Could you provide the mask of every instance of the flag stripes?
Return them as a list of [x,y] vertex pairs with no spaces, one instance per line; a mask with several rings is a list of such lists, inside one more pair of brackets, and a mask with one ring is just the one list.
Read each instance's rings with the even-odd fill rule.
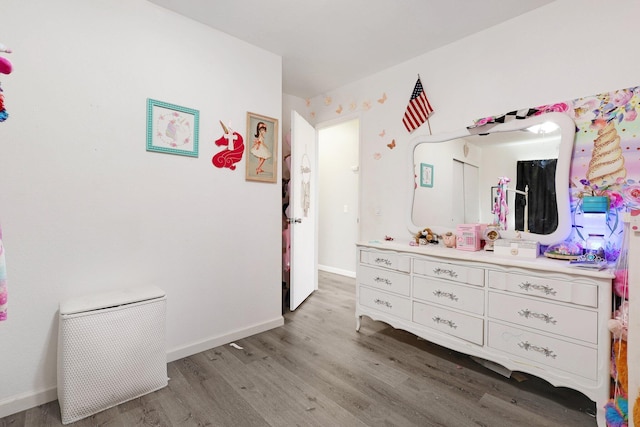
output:
[[411,132],[417,128],[425,122],[433,111],[434,111],[429,102],[423,89],[420,78],[418,78],[405,113],[403,119],[403,123],[408,132]]

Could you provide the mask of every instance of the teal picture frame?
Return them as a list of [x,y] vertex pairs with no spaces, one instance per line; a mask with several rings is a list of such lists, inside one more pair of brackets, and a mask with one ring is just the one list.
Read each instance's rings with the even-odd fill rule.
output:
[[429,188],[433,187],[434,177],[434,168],[432,164],[420,163],[420,183],[421,187],[429,187]]
[[147,136],[146,147],[147,151],[158,152],[193,157],[198,157],[199,143],[198,137],[199,133],[199,111],[197,110],[147,98]]

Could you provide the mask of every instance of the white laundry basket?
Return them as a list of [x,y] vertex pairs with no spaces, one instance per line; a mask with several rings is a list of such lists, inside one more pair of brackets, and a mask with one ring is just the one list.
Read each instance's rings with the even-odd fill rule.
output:
[[63,425],[67,424],[159,389],[168,385],[165,340],[166,294],[161,289],[154,287],[141,287],[119,291],[87,296],[61,302],[59,312],[58,369],[58,397]]

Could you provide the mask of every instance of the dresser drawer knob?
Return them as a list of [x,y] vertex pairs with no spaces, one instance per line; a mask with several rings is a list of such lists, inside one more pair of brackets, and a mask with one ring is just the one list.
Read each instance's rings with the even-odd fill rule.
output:
[[518,343],[518,346],[526,351],[532,351],[537,352],[542,354],[546,357],[550,357],[554,359],[558,356],[553,352],[554,351],[548,349],[548,348],[537,346],[528,342],[529,341],[526,341]]
[[541,292],[547,295],[551,295],[555,296],[557,292],[552,288],[546,285],[533,284],[529,282],[522,282],[519,286],[522,290],[528,291],[532,290]]
[[382,258],[377,258],[373,261],[377,264],[383,264],[387,266],[391,266],[392,262],[388,259]]
[[390,309],[392,308],[392,304],[390,302],[382,300],[377,298],[377,299],[374,300],[374,303],[388,307]]
[[443,324],[448,326],[453,329],[457,329],[457,325],[452,321],[450,320],[444,319],[438,316],[437,316],[432,319],[435,323],[439,324]]
[[557,322],[553,317],[548,314],[538,313],[532,311],[528,309],[522,309],[517,313],[521,316],[528,319],[529,318],[534,318],[539,319],[543,321],[548,324],[553,324],[554,326]]
[[383,283],[387,285],[391,285],[392,283],[390,279],[380,277],[376,277],[375,276],[374,281],[378,283]]
[[447,275],[450,277],[454,278],[458,277],[457,273],[453,270],[450,269],[434,268],[433,272],[437,275]]
[[447,298],[453,301],[458,301],[458,297],[455,294],[441,291],[442,290],[437,290],[432,293],[437,297],[440,297]]

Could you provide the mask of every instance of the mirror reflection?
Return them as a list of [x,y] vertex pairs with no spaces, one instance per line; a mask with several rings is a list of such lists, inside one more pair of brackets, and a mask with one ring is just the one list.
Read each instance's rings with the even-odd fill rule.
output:
[[487,133],[472,135],[468,130],[447,136],[427,137],[415,140],[410,154],[415,179],[410,212],[410,229],[417,230],[428,227],[441,232],[454,230],[458,224],[497,224],[503,220],[507,230],[531,233],[529,237],[540,242],[552,240],[560,241],[568,236],[570,229],[568,192],[569,180],[569,167],[572,151],[575,126],[568,116],[557,112],[522,120],[498,125],[488,130],[476,128],[477,132]]

